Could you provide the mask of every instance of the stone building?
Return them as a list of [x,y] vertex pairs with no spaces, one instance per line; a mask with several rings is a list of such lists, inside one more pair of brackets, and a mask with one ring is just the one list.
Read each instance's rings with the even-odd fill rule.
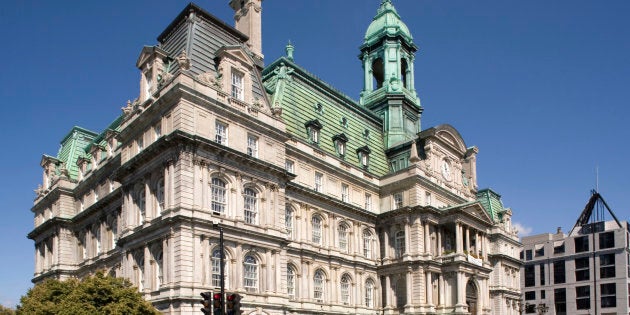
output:
[[[627,222],[618,220],[599,193],[594,193],[573,228],[568,235],[563,233],[559,227],[555,234],[547,233],[522,238],[524,250],[521,255],[524,262],[521,272],[521,285],[524,296],[524,314],[537,313],[540,306],[548,308],[548,314],[601,314],[606,315],[630,313],[629,301],[630,291],[630,269],[628,249],[629,229]],[[611,215],[610,220],[605,220],[606,210]]]
[[48,278],[82,277],[103,268],[115,276],[128,278],[164,314],[191,314],[199,311],[199,292],[218,289],[220,279],[217,223],[225,230],[226,291],[241,293],[243,314],[515,314],[520,296],[520,244],[510,222],[512,214],[495,191],[477,188],[476,163],[478,148],[466,145],[458,131],[448,124],[421,129],[422,107],[414,85],[414,61],[417,45],[390,0],[383,0],[366,32],[357,65],[364,67],[364,86],[359,102],[348,97],[302,68],[293,58],[293,46],[287,45],[286,55],[264,66],[261,33],[261,0],[229,1],[236,15],[233,28],[196,5],[190,3],[160,35],[156,46],[143,47],[136,63],[141,77],[138,98],[128,103],[106,129],[96,133],[75,126],[63,139],[57,156],[42,156],[43,184],[38,188],[34,207],[35,227],[29,236],[35,243],[35,283]]

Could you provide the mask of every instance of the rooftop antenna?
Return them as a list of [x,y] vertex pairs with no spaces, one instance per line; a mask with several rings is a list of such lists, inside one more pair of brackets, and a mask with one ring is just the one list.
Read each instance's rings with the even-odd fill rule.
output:
[[598,192],[599,192],[598,186],[599,184],[598,176],[599,178],[598,169],[598,165],[596,165],[596,187],[595,191]]

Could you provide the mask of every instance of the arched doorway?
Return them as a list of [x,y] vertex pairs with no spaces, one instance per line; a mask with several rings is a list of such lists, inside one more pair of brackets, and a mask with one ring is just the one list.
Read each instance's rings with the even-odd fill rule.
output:
[[468,307],[468,312],[473,315],[479,314],[477,313],[478,303],[478,290],[476,284],[471,280],[469,280],[466,286],[466,303]]

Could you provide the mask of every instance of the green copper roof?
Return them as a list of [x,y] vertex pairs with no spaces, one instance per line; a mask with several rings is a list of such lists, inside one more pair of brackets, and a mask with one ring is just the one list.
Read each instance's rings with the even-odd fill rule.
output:
[[[263,72],[263,80],[273,106],[282,108],[282,117],[286,125],[286,131],[295,138],[318,147],[318,149],[334,156],[341,158],[336,150],[333,139],[346,139],[346,153],[343,158],[347,163],[357,167],[361,167],[357,150],[367,147],[369,151],[369,165],[367,172],[377,176],[382,176],[388,173],[388,169],[382,137],[382,123],[380,118],[351,99],[305,70],[286,57],[282,57],[265,68]],[[310,141],[307,126],[321,127],[319,143],[315,144]]]
[[392,4],[391,0],[383,0],[377,12],[377,14],[373,19],[366,32],[364,39],[364,45],[371,45],[377,42],[381,37],[388,36],[392,37],[395,36],[400,36],[410,43],[412,43],[413,39],[411,34],[408,28],[404,22],[402,22],[401,18]]
[[505,209],[501,200],[501,196],[499,194],[488,188],[477,191],[477,200],[479,201],[493,221],[498,222],[501,220],[500,216]]
[[75,180],[78,176],[78,167],[76,162],[78,158],[85,155],[85,148],[93,141],[97,134],[81,127],[75,126],[71,130],[63,139],[61,142],[61,146],[57,155],[57,159],[64,163],[70,177]]

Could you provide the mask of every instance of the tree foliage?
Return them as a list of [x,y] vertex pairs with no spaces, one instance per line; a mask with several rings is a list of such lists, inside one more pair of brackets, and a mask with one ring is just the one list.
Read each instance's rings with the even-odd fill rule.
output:
[[2,305],[0,305],[0,315],[15,315],[15,310],[4,306]]
[[105,276],[101,271],[94,275],[81,280],[73,279],[62,281],[50,279],[36,285],[28,291],[26,295],[21,298],[21,302],[17,309],[17,315],[71,315],[106,314],[112,315],[133,314],[160,314],[150,303],[144,300],[142,296],[132,284],[126,279]]

